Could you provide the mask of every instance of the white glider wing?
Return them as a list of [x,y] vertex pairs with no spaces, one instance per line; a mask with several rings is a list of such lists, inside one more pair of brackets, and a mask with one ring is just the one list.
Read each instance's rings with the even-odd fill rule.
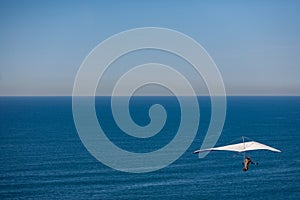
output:
[[274,148],[258,142],[252,141],[248,141],[250,142],[246,142],[235,144],[218,147],[211,148],[207,149],[203,149],[197,150],[193,152],[195,154],[203,152],[212,151],[227,151],[242,152],[250,151],[255,150],[269,150],[275,152],[282,152],[279,150]]

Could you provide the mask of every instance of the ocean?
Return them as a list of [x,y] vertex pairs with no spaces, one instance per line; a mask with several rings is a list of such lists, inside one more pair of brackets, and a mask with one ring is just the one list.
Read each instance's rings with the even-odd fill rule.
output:
[[[193,142],[183,155],[173,163],[159,170],[146,173],[128,173],[115,170],[103,164],[94,158],[87,150],[79,138],[73,119],[71,97],[0,97],[0,199],[300,199],[300,155],[299,151],[300,137],[300,97],[227,97],[227,111],[225,124],[217,145],[223,145],[238,142],[237,138],[244,136],[281,150],[282,154],[268,151],[258,151],[248,152],[252,160],[260,164],[251,166],[247,172],[242,172],[243,155],[230,152],[212,152],[202,159],[191,152],[200,148],[210,121],[210,101],[208,97],[198,97],[201,115],[198,132]],[[165,107],[168,117],[163,130],[166,134],[159,134],[151,139],[134,138],[123,133],[114,121],[110,107],[110,97],[97,97],[95,101],[98,120],[101,126],[109,138],[114,144],[127,151],[143,153],[154,151],[163,147],[175,136],[180,120],[180,110],[178,102],[175,97],[133,97],[130,104],[131,117],[138,124],[145,127],[149,122],[148,110],[151,105],[158,103]]]

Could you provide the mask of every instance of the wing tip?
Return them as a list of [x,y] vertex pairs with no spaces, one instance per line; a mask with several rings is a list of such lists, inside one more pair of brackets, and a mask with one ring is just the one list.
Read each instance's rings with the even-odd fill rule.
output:
[[205,152],[212,151],[212,149],[200,149],[195,151],[194,150],[193,154],[197,154]]
[[197,154],[201,151],[199,150],[197,150],[193,152],[193,154]]

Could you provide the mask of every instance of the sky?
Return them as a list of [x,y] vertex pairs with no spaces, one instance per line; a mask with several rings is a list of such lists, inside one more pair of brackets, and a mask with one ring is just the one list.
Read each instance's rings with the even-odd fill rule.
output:
[[[191,37],[204,47],[218,67],[223,79],[227,95],[300,95],[300,5],[300,1],[220,1],[197,1],[193,0],[187,1],[161,1],[157,0],[151,1],[63,1],[29,1],[0,0],[0,95],[72,95],[73,86],[77,71],[85,58],[94,47],[109,37],[120,32],[139,27],[161,27],[177,30]],[[118,71],[118,65],[114,70]]]

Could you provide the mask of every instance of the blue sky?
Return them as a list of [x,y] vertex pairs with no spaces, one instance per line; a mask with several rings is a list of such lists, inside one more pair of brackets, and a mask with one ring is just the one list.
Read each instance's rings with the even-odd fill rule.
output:
[[0,1],[0,95],[71,95],[74,81],[77,71],[87,54],[98,44],[110,36],[119,32],[134,28],[152,26],[169,28],[179,31],[192,37],[206,49],[217,65],[223,77],[227,94],[232,95],[300,95],[300,11],[300,1],[294,1],[32,1]]

